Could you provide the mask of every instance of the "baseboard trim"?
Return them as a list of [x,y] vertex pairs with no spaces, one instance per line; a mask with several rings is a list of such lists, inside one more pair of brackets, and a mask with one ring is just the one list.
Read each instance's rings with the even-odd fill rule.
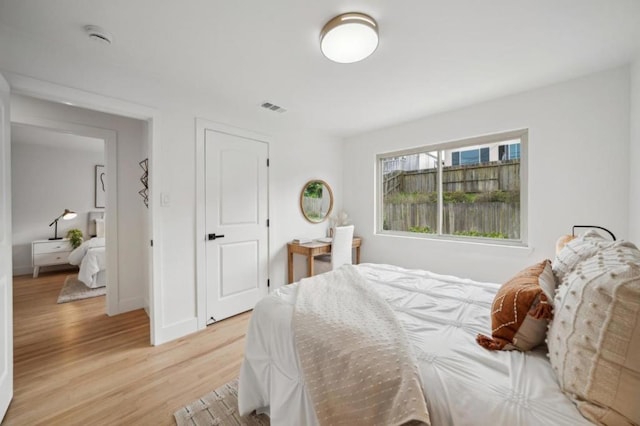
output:
[[[61,265],[57,265],[45,266],[40,267],[40,274],[48,272],[57,272],[61,271],[78,272],[79,268],[76,266],[68,264]],[[20,267],[14,267],[12,274],[13,276],[26,275],[33,275],[33,267],[29,266],[22,266]]]
[[195,332],[198,331],[197,324],[197,318],[193,317],[182,321],[177,322],[167,326],[162,327],[158,335],[158,340],[154,343],[157,345],[168,342]]
[[22,267],[15,267],[14,266],[12,275],[14,276],[27,275],[32,275],[33,273],[33,268],[29,266],[24,266]]
[[128,299],[120,300],[118,304],[118,313],[120,314],[131,311],[143,308],[145,307],[143,298],[138,297],[136,298],[132,298]]

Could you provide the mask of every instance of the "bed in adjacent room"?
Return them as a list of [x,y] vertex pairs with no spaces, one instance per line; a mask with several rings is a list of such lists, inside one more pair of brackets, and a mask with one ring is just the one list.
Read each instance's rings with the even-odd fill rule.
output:
[[[553,263],[546,261],[535,266],[553,282],[551,291],[536,289],[535,304],[523,312],[526,318],[516,321],[521,329],[509,334],[499,334],[506,329],[492,321],[506,299],[517,316],[516,301],[518,297],[501,299],[505,286],[380,264],[364,264],[346,267],[363,279],[367,286],[388,304],[405,333],[412,358],[417,366],[427,409],[428,423],[435,425],[535,425],[628,424],[639,421],[640,413],[633,402],[640,400],[638,357],[632,354],[640,346],[640,252],[630,243],[578,238],[566,246]],[[339,393],[344,384],[342,379],[321,381],[309,374],[305,362],[308,342],[300,343],[299,317],[297,313],[302,286],[325,285],[327,280],[339,285],[341,278],[331,272],[277,290],[257,304],[250,323],[239,385],[239,410],[244,414],[254,411],[269,414],[273,425],[328,424],[319,420],[318,409],[334,391]],[[345,349],[351,346],[348,338],[335,343],[320,338],[322,347],[313,349],[320,363],[332,357],[339,361],[345,381],[360,380],[361,386],[353,388],[353,399],[358,401],[361,389],[385,385],[378,375],[385,363],[371,367]],[[547,336],[547,320],[534,326],[553,342],[539,344],[528,342],[530,330],[524,332],[536,319],[551,318],[547,304],[554,304],[556,312]],[[313,332],[318,336],[334,333],[336,328],[344,335],[344,325],[334,318]],[[376,331],[363,328],[366,342],[356,345],[376,354],[380,348],[368,342],[379,339]],[[612,325],[619,332],[620,315],[626,327],[617,337],[617,348],[609,348],[606,335]],[[407,399],[397,398],[393,404],[397,408],[408,404]],[[340,407],[336,409],[358,410],[359,403]],[[365,391],[360,399],[363,405],[373,396]],[[602,374],[616,377],[605,383]],[[609,279],[607,286],[592,283]],[[530,275],[530,267],[520,277]],[[312,319],[322,325],[322,319],[317,317]],[[573,299],[584,298],[582,305]],[[594,330],[584,331],[585,324]],[[582,320],[584,315],[595,320]]]
[[105,237],[94,237],[84,242],[69,254],[69,263],[79,266],[78,280],[82,281],[87,287],[92,288],[102,287],[106,285],[106,262],[105,241]]
[[105,236],[105,225],[104,212],[98,211],[88,213],[88,234],[93,237],[85,241],[71,252],[69,256],[69,263],[79,266],[78,280],[84,283],[87,287],[92,288],[102,287],[106,285],[106,259]]

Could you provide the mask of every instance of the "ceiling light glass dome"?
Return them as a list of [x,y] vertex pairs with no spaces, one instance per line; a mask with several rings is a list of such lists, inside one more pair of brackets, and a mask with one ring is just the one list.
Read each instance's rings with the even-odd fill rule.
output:
[[342,63],[351,63],[360,61],[371,55],[376,49],[378,45],[378,27],[376,21],[369,16],[361,13],[352,12],[343,14],[335,17],[328,22],[321,31],[320,39],[321,49],[322,53],[329,59],[335,62]]

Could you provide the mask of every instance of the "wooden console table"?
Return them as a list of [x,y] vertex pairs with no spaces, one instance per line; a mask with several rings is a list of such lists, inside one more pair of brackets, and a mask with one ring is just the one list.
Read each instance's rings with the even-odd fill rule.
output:
[[[313,241],[315,242],[301,244],[287,243],[288,257],[288,283],[292,283],[294,279],[294,254],[299,254],[307,257],[307,276],[314,276],[314,258],[319,255],[331,253],[331,243]],[[352,247],[356,249],[356,264],[360,264],[360,250],[362,239],[357,236],[353,238],[353,243]]]

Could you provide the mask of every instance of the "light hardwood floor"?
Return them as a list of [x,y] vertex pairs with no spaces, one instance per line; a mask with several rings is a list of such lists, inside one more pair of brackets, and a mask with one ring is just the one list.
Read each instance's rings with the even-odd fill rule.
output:
[[244,348],[244,338],[250,317],[248,312],[211,326],[205,330],[157,347],[149,346],[149,320],[143,309],[112,317],[105,316],[104,296],[59,305],[55,302],[68,272],[44,273],[35,279],[28,276],[14,277],[14,397],[3,423],[7,425],[175,425],[172,412],[238,376]]

